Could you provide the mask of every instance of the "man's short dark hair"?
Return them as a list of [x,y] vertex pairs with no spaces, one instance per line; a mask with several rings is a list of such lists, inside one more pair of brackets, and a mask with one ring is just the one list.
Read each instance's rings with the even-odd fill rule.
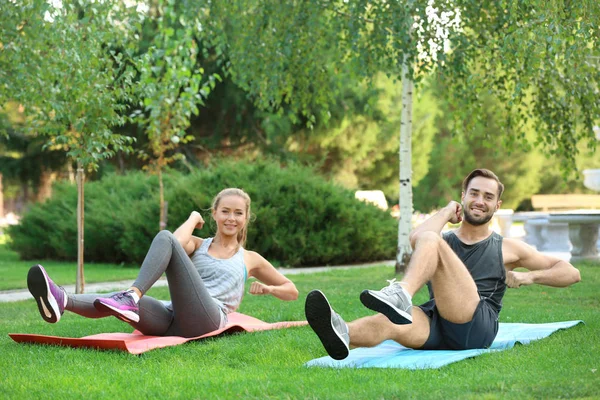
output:
[[498,188],[498,199],[499,201],[504,190],[504,186],[499,179],[495,173],[490,170],[486,169],[476,169],[469,173],[463,181],[462,188],[463,192],[466,192],[470,181],[476,177],[482,177],[486,178],[491,179],[497,182]]

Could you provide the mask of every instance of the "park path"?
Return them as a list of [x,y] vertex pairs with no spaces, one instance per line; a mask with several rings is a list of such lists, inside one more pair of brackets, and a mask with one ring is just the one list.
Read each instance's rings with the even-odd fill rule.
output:
[[[393,266],[396,262],[392,260],[353,265],[328,266],[318,267],[282,268],[277,269],[284,275],[292,275],[321,272],[335,270],[339,270],[355,268],[366,268],[374,266]],[[108,282],[92,283],[85,284],[85,293],[95,293],[122,290],[132,284],[133,280],[125,280]],[[14,290],[0,291],[0,303],[27,300],[33,298],[27,289],[16,289]],[[167,286],[167,280],[163,277],[152,286],[161,287]],[[70,293],[75,293],[75,284],[62,286]]]

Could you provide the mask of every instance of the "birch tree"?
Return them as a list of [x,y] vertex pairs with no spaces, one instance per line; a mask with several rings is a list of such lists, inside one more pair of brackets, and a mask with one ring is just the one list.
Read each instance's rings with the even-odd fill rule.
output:
[[[400,79],[411,78],[416,86],[431,72],[449,84],[449,93],[461,106],[454,110],[454,133],[467,135],[483,113],[479,96],[485,92],[497,98],[510,116],[497,134],[503,136],[505,147],[540,145],[547,152],[554,155],[567,173],[573,170],[578,143],[585,142],[594,147],[592,127],[600,114],[597,96],[600,74],[598,49],[600,6],[596,0],[573,2],[562,0],[545,1],[455,0],[416,0],[407,2],[320,0],[274,3],[266,1],[239,0],[231,2],[207,5],[205,10],[212,18],[208,25],[215,48],[227,50],[233,78],[253,96],[257,105],[270,110],[286,107],[305,114],[308,126],[318,118],[325,120],[332,95],[321,89],[340,64],[350,65],[367,80],[381,70]],[[459,27],[443,32],[443,12],[461,16]],[[523,130],[530,120],[535,122],[538,135],[535,143],[527,143]],[[399,270],[404,258],[399,254]],[[408,224],[407,218],[402,216],[401,223]],[[403,174],[401,180],[410,186]],[[410,203],[405,212],[413,209]]]

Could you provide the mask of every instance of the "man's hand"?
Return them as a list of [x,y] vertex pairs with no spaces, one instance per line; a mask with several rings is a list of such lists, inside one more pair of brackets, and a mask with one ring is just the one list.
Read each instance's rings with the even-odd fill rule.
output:
[[251,285],[249,292],[250,294],[257,295],[266,295],[271,294],[272,290],[272,286],[265,285],[262,283],[257,281],[253,281]]
[[455,224],[462,222],[462,205],[459,203],[455,201],[450,201],[450,203],[444,208],[447,209],[449,214],[449,218],[448,222]]
[[524,286],[533,284],[533,280],[531,275],[529,272],[525,272],[507,271],[506,282],[507,286],[511,288],[519,288],[520,286]]
[[192,211],[192,212],[190,215],[190,219],[194,219],[196,223],[195,228],[196,229],[202,229],[203,226],[205,221],[204,220],[200,213],[196,211]]

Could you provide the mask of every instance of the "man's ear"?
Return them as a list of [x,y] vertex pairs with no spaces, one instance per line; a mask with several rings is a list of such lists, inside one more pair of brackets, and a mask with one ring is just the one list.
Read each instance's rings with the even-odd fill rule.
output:
[[465,201],[464,200],[465,193],[463,190],[461,193],[461,203]]
[[499,200],[497,203],[495,212],[496,211],[498,211],[498,208],[499,210],[502,204],[502,200]]

